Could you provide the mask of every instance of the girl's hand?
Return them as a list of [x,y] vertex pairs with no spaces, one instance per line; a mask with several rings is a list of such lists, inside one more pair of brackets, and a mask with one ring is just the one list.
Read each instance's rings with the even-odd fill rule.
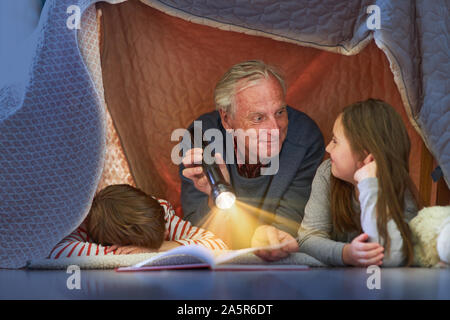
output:
[[361,267],[366,267],[372,265],[381,265],[383,261],[382,260],[384,256],[384,248],[380,244],[376,243],[367,243],[368,238],[367,234],[363,233],[355,238],[351,243],[344,246],[343,253],[343,262],[348,265],[351,265]]
[[364,159],[363,164],[363,166],[355,172],[354,176],[354,180],[358,182],[358,183],[363,180],[367,178],[374,177],[376,177],[377,169],[377,165],[375,160],[371,153]]
[[113,245],[108,248],[107,249],[106,253],[112,252],[112,251],[116,250],[115,254],[117,255],[122,254],[131,254],[146,253],[157,252],[158,250],[148,248],[144,247],[134,246],[125,246]]

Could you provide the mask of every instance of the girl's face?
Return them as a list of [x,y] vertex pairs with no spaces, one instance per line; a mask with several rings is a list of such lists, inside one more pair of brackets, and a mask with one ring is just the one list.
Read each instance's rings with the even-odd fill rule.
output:
[[325,149],[330,154],[331,162],[331,173],[337,178],[352,183],[353,185],[357,185],[357,183],[354,179],[354,175],[356,171],[363,166],[362,162],[358,160],[358,156],[352,151],[350,144],[345,135],[341,119],[342,115],[339,115],[334,124],[333,131],[333,135],[332,139]]

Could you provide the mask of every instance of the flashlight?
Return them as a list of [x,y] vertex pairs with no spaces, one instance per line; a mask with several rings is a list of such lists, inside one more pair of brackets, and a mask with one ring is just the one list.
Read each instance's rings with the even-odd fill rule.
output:
[[[202,138],[202,146],[203,152],[202,163],[201,165],[203,169],[205,175],[210,185],[212,190],[211,195],[213,200],[215,204],[219,209],[225,210],[231,208],[235,202],[236,198],[234,191],[232,187],[225,179],[218,165],[214,160],[209,164],[205,162],[205,156],[204,152],[207,145]],[[194,137],[194,127],[189,130],[191,135],[191,139],[195,146],[196,145]],[[201,136],[203,138],[203,131]]]

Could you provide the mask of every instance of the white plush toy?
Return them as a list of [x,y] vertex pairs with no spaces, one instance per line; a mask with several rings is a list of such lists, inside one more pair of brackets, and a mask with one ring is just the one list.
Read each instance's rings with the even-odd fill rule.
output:
[[428,267],[445,266],[450,267],[450,206],[436,206],[422,209],[415,218],[411,220],[409,224],[411,228],[414,247],[414,266]]
[[445,220],[442,228],[439,234],[437,241],[437,248],[438,254],[441,260],[442,261],[450,265],[450,217]]

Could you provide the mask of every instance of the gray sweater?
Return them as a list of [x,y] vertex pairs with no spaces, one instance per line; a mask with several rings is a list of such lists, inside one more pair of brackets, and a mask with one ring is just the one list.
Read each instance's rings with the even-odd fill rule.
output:
[[[344,234],[336,232],[333,227],[332,218],[330,208],[330,185],[331,165],[330,160],[326,160],[319,167],[313,180],[311,194],[308,202],[305,208],[305,214],[299,230],[299,243],[300,251],[308,254],[328,265],[339,266],[345,265],[342,259],[342,253],[344,245],[351,242],[353,238],[357,236],[357,232],[348,233]],[[359,193],[359,203],[354,199],[352,204],[355,211],[361,214],[361,225],[363,232],[369,235],[369,242],[377,242],[383,245],[383,240],[379,238],[376,222],[376,204],[378,196],[378,182],[377,178],[368,178],[363,180],[358,185]],[[383,266],[399,266],[403,264],[405,258],[402,252],[403,242],[399,231],[394,221],[390,220],[388,223],[388,233],[391,240],[390,255],[385,255],[383,262]],[[411,194],[407,193],[405,197],[405,221],[410,221],[417,213],[417,208],[412,198]]]
[[[227,166],[231,182],[242,210],[246,210],[242,217],[242,224],[238,227],[231,229],[231,237],[236,239],[232,245],[233,249],[245,248],[251,245],[251,239],[254,229],[260,224],[269,224],[296,236],[310,193],[312,181],[317,168],[322,161],[324,153],[324,144],[322,135],[318,127],[312,119],[302,112],[289,107],[287,107],[289,123],[286,137],[279,155],[279,169],[277,173],[272,175],[264,175],[254,178],[248,178],[240,176],[237,169],[236,161],[228,161],[235,159],[234,149],[227,153],[226,142],[230,135],[223,127],[221,121],[219,113],[215,111],[201,116],[196,120],[201,121],[203,131],[210,129],[218,129],[222,134],[215,143],[223,146],[223,158],[227,160]],[[181,190],[181,201],[185,219],[196,225],[201,225],[208,219],[211,209],[208,205],[208,196],[196,189],[192,181],[184,177],[182,173],[184,167],[181,163],[179,170],[182,183]],[[250,215],[251,219],[247,219]]]

